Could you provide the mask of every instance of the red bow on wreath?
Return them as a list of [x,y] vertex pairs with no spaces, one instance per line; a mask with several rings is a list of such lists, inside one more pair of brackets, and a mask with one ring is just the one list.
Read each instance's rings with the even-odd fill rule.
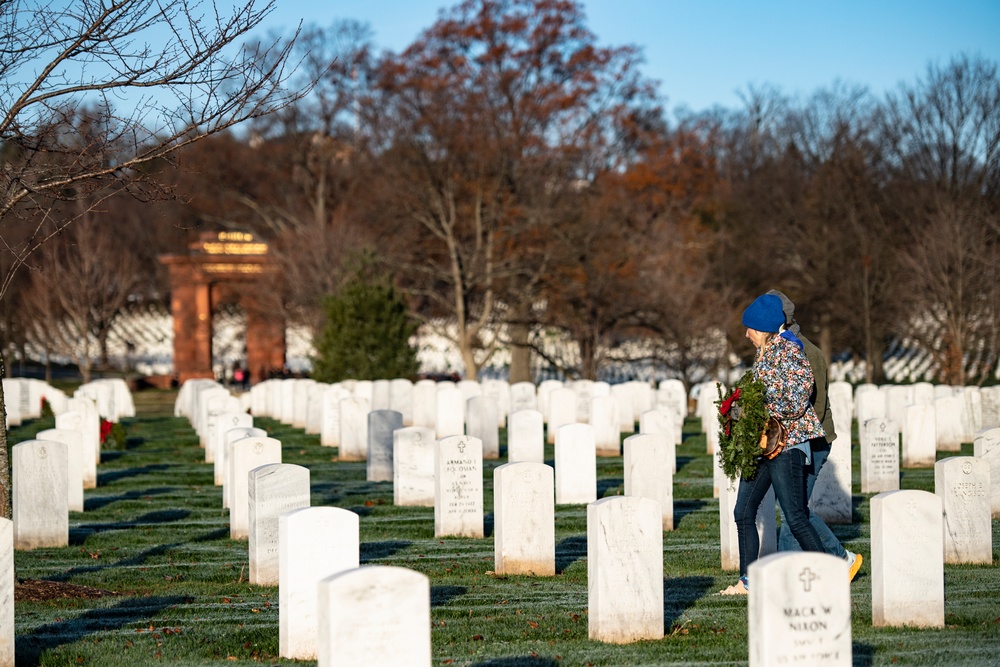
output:
[[725,435],[729,436],[731,432],[732,419],[728,416],[734,403],[739,399],[741,392],[740,388],[738,386],[721,404],[719,408],[719,412],[721,416],[726,417],[724,428]]
[[722,403],[719,409],[720,415],[725,416],[730,412],[733,403],[739,399],[741,391],[738,386]]
[[100,441],[102,444],[105,442],[113,427],[113,425],[110,421],[102,419],[100,425]]

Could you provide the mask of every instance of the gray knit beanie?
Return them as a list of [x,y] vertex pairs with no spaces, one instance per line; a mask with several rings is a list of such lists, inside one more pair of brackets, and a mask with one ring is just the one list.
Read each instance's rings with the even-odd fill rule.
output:
[[791,331],[796,336],[800,336],[800,325],[795,321],[794,314],[795,308],[794,304],[786,295],[779,291],[772,289],[766,294],[777,296],[781,300],[785,323],[785,330]]

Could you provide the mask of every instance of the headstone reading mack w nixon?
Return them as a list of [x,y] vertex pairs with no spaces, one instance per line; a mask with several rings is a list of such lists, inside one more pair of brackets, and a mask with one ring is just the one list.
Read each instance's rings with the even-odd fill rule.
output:
[[782,552],[759,559],[749,565],[749,666],[754,667],[770,667],[774,665],[801,665],[850,667],[852,663],[851,602],[847,561],[825,553]]

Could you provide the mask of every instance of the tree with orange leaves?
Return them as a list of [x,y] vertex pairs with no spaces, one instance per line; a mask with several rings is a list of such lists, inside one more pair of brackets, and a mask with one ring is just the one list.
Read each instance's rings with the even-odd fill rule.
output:
[[[416,296],[425,319],[449,323],[439,331],[452,340],[462,354],[466,377],[474,377],[500,341],[493,333],[509,321],[522,336],[536,318],[533,308],[543,301],[542,287],[552,269],[554,228],[578,223],[580,193],[608,159],[617,140],[615,119],[656,103],[651,84],[638,73],[639,53],[632,47],[602,48],[585,26],[580,4],[567,0],[468,0],[448,11],[405,52],[386,57],[379,70],[374,93],[360,107],[372,135],[371,152],[380,156],[386,190],[383,199],[393,227],[384,238],[406,287]],[[512,369],[513,380],[527,369]]]

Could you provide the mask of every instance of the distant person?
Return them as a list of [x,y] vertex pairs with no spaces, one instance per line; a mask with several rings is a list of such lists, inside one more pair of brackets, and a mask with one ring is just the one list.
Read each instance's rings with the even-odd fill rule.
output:
[[[782,330],[791,331],[803,344],[805,353],[813,372],[814,385],[810,400],[822,424],[825,435],[810,440],[810,461],[806,466],[806,484],[807,502],[811,497],[816,480],[830,453],[831,444],[836,438],[833,415],[828,396],[828,369],[823,352],[801,334],[801,329],[794,317],[795,306],[788,297],[778,290],[771,290],[767,294],[776,296],[781,300],[784,319]],[[843,558],[848,561],[850,578],[853,582],[863,562],[863,557],[846,549],[821,518],[807,507],[810,521],[820,538],[827,553]],[[778,541],[778,551],[799,551],[799,546],[782,515]]]

